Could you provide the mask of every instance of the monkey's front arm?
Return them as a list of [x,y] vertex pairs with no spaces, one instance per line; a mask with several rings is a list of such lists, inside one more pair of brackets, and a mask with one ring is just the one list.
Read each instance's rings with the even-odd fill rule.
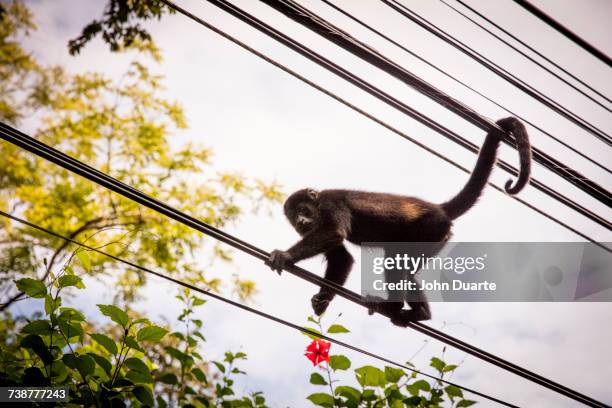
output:
[[269,258],[265,263],[272,269],[276,271],[280,274],[287,267],[295,263],[300,261],[328,251],[340,245],[346,237],[346,233],[339,229],[315,229],[307,234],[287,251],[277,250],[272,251]]

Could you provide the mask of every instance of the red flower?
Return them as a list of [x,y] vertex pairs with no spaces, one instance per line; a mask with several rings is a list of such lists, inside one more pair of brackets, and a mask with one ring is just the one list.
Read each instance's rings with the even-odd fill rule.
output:
[[331,346],[331,343],[320,339],[315,339],[306,349],[305,355],[313,364],[315,366],[324,361],[328,363],[330,359],[329,354],[329,350]]

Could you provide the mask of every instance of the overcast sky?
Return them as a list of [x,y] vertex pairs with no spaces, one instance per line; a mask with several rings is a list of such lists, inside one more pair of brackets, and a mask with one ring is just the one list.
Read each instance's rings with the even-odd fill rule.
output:
[[[163,51],[165,60],[158,70],[166,76],[167,96],[184,104],[190,128],[177,136],[179,141],[198,141],[214,149],[216,167],[283,184],[286,193],[307,186],[318,188],[347,188],[402,193],[440,203],[457,193],[468,177],[449,165],[178,14],[146,25]],[[431,325],[582,392],[612,404],[612,360],[609,349],[612,339],[612,306],[604,303],[533,303],[463,304],[435,303]],[[227,348],[242,348],[250,357],[244,368],[250,375],[239,383],[244,390],[263,390],[273,407],[307,406],[306,396],[318,388],[307,383],[312,366],[302,355],[308,338],[284,328],[212,301],[200,312],[205,322],[206,358],[218,358]],[[603,163],[611,164],[610,149],[591,135],[546,108],[377,1],[333,1],[437,65]],[[283,63],[386,120],[421,141],[471,168],[476,156],[228,16],[203,0],[176,2]],[[106,1],[28,1],[40,27],[27,44],[45,63],[66,65],[70,71],[100,70],[115,78],[124,72],[131,57],[111,54],[99,39],[88,45],[78,57],[69,57],[66,45],[86,23],[100,16]],[[612,128],[612,116],[435,0],[409,1],[414,10],[605,131]],[[579,237],[489,187],[477,206],[454,224],[455,241],[583,241]],[[612,95],[609,68],[509,0],[469,0],[470,4],[605,94]],[[484,133],[396,80],[357,59],[258,2],[243,0],[236,3],[479,145]],[[237,252],[234,266],[221,266],[212,273],[223,277],[235,272],[258,283],[257,307],[291,321],[303,324],[310,313],[310,298],[316,288],[287,274],[280,278],[261,263]],[[409,360],[427,339],[412,330],[393,327],[385,317],[367,315],[365,310],[338,298],[328,310],[329,321],[342,312],[341,322],[353,331],[341,339],[401,362]],[[447,350],[447,361],[463,363],[452,380],[522,406],[573,407],[576,403],[455,350]],[[362,29],[318,0],[299,1],[371,45],[412,72],[494,120],[509,114],[461,87],[399,49]],[[612,53],[612,1],[533,0],[535,4],[608,54]],[[227,230],[265,250],[285,249],[298,239],[277,205],[270,216],[248,216]],[[612,241],[611,233],[529,187],[520,196],[598,240]],[[533,144],[610,189],[612,177],[534,130],[529,131]],[[136,305],[141,311],[173,318],[180,306],[171,296],[177,288],[163,281],[151,280],[144,293],[149,300]],[[535,164],[533,175],[609,220],[611,211]],[[428,358],[441,353],[442,345],[431,340],[413,361],[426,371]],[[81,291],[74,302],[85,308],[105,300],[98,290]],[[355,367],[364,364],[383,365],[333,345],[332,351],[349,355]],[[302,262],[308,270],[322,273],[321,258]],[[501,156],[512,163],[518,164],[516,151],[502,147]],[[349,279],[348,288],[359,292],[359,272]],[[491,179],[501,185],[509,176],[498,169]],[[352,374],[344,374],[343,381],[353,381]]]

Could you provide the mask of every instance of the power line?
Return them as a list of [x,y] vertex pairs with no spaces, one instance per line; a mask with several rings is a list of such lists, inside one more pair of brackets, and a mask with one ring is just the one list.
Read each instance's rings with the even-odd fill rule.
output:
[[[470,170],[420,142],[401,131],[324,88],[285,66],[270,58],[249,46],[208,23],[193,14],[166,0],[161,0],[182,14],[232,42],[262,59],[270,63],[317,90],[327,95],[346,106],[416,145],[464,172],[470,174]],[[505,195],[521,203],[539,214],[598,246],[607,251],[612,252],[609,248],[592,238],[567,224],[545,211],[516,196]],[[0,129],[16,132],[16,130],[0,122]],[[490,186],[503,193],[506,193],[503,189],[490,182]],[[475,146],[473,151],[478,151]]]
[[609,57],[599,50],[565,27],[541,10],[527,1],[519,0],[513,0],[519,5],[540,19],[575,43],[588,52],[612,68],[612,61]]
[[508,36],[558,69],[582,85],[607,101],[612,103],[612,100],[599,91],[570,72],[563,68],[563,67],[544,55],[519,38],[514,35],[478,11],[462,0],[455,0],[459,3]]
[[[207,0],[211,3],[309,59],[326,69],[379,99],[403,113],[408,115],[416,120],[474,153],[478,153],[479,147],[473,143],[395,98],[305,46],[241,9],[224,0]],[[609,193],[603,188],[564,164],[534,148],[533,153],[535,160],[542,163],[547,168],[583,190],[608,206],[612,206],[612,200]],[[612,229],[612,223],[537,180],[532,177],[531,185],[538,190],[554,198],[593,221],[608,229]],[[168,0],[161,0],[166,4],[197,22],[209,28],[210,25]],[[508,163],[498,159],[497,164],[503,169],[514,175],[518,175],[519,171]],[[337,39],[341,37],[336,28],[327,25],[323,29],[323,34],[333,34],[332,38]],[[305,18],[309,22],[313,22],[310,15],[301,9],[300,13],[291,16],[297,18]],[[465,106],[430,86],[434,92],[444,95],[442,101],[449,99],[460,106]],[[503,131],[499,130],[505,142],[514,146],[514,141],[509,139]],[[488,123],[488,119],[483,118],[468,108],[464,107],[475,115]],[[498,131],[498,126],[493,123],[490,131]],[[427,93],[429,91],[420,89],[421,92]],[[277,7],[281,3],[272,3]],[[420,84],[420,79],[414,79]]]
[[565,84],[584,96],[602,108],[609,112],[612,112],[612,110],[590,95],[570,82],[523,51],[519,49],[507,41],[466,14],[464,13],[456,7],[450,4],[445,0],[441,0],[439,1],[449,8],[489,34],[503,43],[521,55],[561,81]]
[[311,330],[273,315],[232,300],[210,291],[171,277],[167,275],[108,253],[99,249],[80,242],[28,221],[0,210],[0,215],[55,237],[95,252],[119,262],[144,272],[166,280],[204,295],[218,300],[269,320],[291,328],[303,333],[329,341],[338,345],[378,360],[404,369],[440,382],[445,384],[454,386],[471,393],[505,406],[518,408],[518,406],[478,391],[410,367],[368,351],[364,349]]
[[[265,261],[269,258],[269,253],[257,247],[182,212],[173,207],[150,196],[47,145],[5,124],[0,121],[0,137],[9,142],[104,187],[204,234],[216,239],[259,259]],[[568,397],[586,404],[602,404],[597,401],[578,392],[492,354],[419,322],[408,325],[408,327],[492,364]],[[295,265],[284,268],[290,273],[318,286],[324,286],[330,289],[336,294],[367,309],[368,303],[361,296],[333,282],[318,276]],[[379,311],[383,316],[391,317],[383,311]]]
[[504,106],[452,75],[441,69],[432,63],[404,46],[393,39],[334,4],[327,0],[321,0],[326,4],[343,15],[372,32],[401,49],[438,72],[473,92],[507,112],[523,121],[540,132],[544,134],[578,155],[607,172],[612,173],[610,169],[595,160],[577,149],[538,126],[524,117]]
[[539,91],[516,76],[512,74],[462,42],[411,10],[410,8],[395,0],[379,0],[402,15],[449,44],[456,48],[493,72],[522,91],[598,138],[612,147],[612,137],[603,131],[572,112],[557,102],[543,94]]

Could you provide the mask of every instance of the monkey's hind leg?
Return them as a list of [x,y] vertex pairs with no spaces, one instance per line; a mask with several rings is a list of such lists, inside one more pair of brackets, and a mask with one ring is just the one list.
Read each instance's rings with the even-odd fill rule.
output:
[[[416,286],[417,290],[413,291],[410,295],[411,300],[407,302],[411,309],[403,309],[396,312],[391,318],[392,324],[402,327],[406,327],[411,323],[419,321],[431,319],[432,315],[425,293]],[[410,275],[409,280],[417,284],[416,280],[413,275]]]
[[[397,314],[404,306],[404,293],[400,290],[387,290],[387,299],[377,296],[366,295],[366,301],[369,315],[376,313],[380,313],[386,316],[392,316]],[[384,272],[384,281],[388,284],[392,284],[394,288],[407,277],[407,273],[405,270],[397,269],[388,269],[386,268]],[[393,258],[399,254],[394,248],[385,248],[385,258]]]

